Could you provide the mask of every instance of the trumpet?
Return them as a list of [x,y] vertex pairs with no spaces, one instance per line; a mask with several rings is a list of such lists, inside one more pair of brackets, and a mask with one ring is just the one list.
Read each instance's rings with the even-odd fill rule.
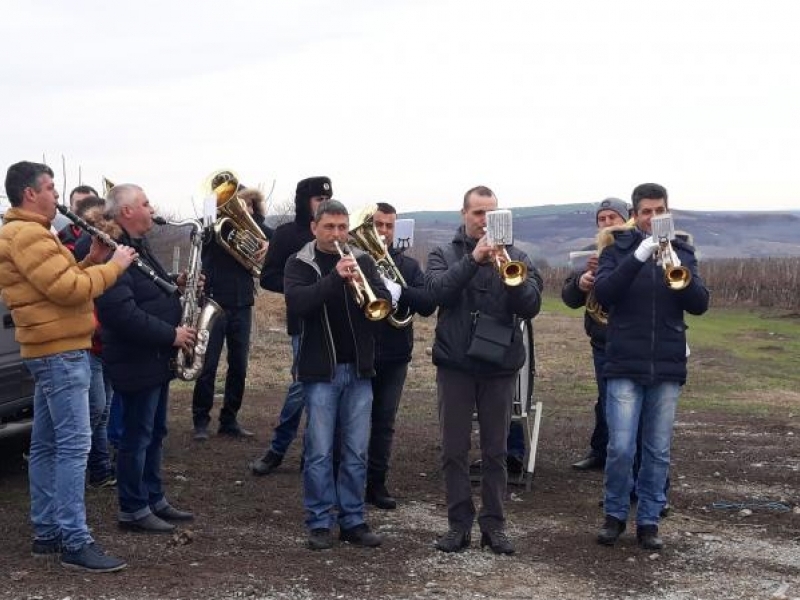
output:
[[379,321],[387,317],[391,311],[391,303],[385,299],[377,297],[365,278],[361,269],[347,244],[340,244],[337,240],[333,240],[336,248],[342,258],[349,256],[353,256],[355,265],[352,270],[358,275],[360,281],[350,280],[349,283],[352,295],[356,303],[362,308],[367,319],[373,321]]
[[682,265],[670,241],[675,238],[675,233],[673,219],[671,214],[655,215],[651,220],[651,227],[652,235],[659,245],[656,254],[657,261],[662,267],[664,271],[664,279],[668,288],[675,291],[682,290],[688,286],[692,278],[690,270]]
[[507,251],[506,246],[513,243],[512,215],[510,210],[504,209],[487,211],[485,232],[490,245],[495,246],[494,257],[495,265],[505,285],[512,287],[520,286],[527,279],[527,267],[524,262],[511,260]]

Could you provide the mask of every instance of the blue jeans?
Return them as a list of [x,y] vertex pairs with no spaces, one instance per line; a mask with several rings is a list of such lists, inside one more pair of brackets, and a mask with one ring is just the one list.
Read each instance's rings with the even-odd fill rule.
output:
[[117,459],[118,496],[120,509],[118,517],[120,521],[131,521],[147,516],[150,512],[164,508],[168,505],[164,497],[161,475],[163,440],[167,434],[167,403],[169,386],[168,382],[161,385],[134,392],[120,392],[122,404],[123,429]]
[[664,382],[652,385],[641,385],[629,379],[615,378],[607,380],[606,417],[609,433],[605,474],[605,494],[604,505],[606,514],[623,521],[627,520],[630,504],[630,495],[634,488],[633,466],[637,443],[637,432],[641,426],[642,453],[638,479],[635,484],[638,501],[636,520],[637,526],[658,524],[661,510],[666,502],[665,487],[670,461],[670,450],[675,414],[680,388],[678,382]]
[[241,406],[245,388],[252,322],[252,306],[226,308],[215,322],[210,335],[205,362],[194,388],[192,409],[194,427],[206,427],[210,421],[210,413],[213,405],[216,375],[224,342],[227,348],[227,372],[225,382],[223,405],[219,415],[220,428],[231,428],[236,426],[238,412]]
[[[372,397],[371,379],[359,378],[354,364],[337,364],[333,383],[304,383],[308,415],[308,424],[305,435],[304,506],[306,513],[306,524],[309,529],[332,528],[337,520],[333,509],[338,506],[338,521],[341,529],[349,529],[364,523],[364,500],[367,466],[367,452],[369,439]],[[334,442],[337,425],[339,430],[341,455],[338,476],[334,478],[333,464]]]
[[118,450],[122,434],[123,425],[122,420],[122,400],[118,392],[112,390],[112,394],[107,425],[107,436],[109,444]]
[[39,540],[51,540],[61,536],[64,547],[69,551],[76,551],[86,544],[93,541],[87,526],[84,497],[86,465],[91,442],[88,398],[90,381],[89,354],[84,350],[65,352],[23,361],[35,380],[34,403],[34,417],[29,460],[29,479],[31,502],[31,515],[35,536]]
[[89,392],[89,411],[92,436],[87,468],[90,483],[95,482],[100,482],[113,475],[114,471],[110,461],[107,429],[112,393],[110,378],[105,377],[102,358],[90,353],[89,358],[91,373]]
[[293,358],[292,372],[293,380],[288,388],[285,400],[279,416],[279,423],[275,428],[270,448],[272,452],[281,456],[285,455],[291,443],[296,437],[305,404],[305,396],[304,385],[296,379],[296,373],[300,339],[300,335],[291,335]]

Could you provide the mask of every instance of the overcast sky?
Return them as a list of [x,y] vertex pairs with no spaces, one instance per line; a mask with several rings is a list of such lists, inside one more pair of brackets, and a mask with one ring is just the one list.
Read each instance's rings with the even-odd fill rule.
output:
[[246,185],[275,186],[273,200],[279,204],[292,197],[297,180],[322,173],[333,178],[334,195],[351,207],[378,200],[393,202],[400,210],[457,209],[464,191],[477,183],[493,187],[503,207],[594,201],[613,195],[628,199],[635,184],[653,180],[668,187],[672,206],[684,209],[800,209],[800,4],[792,0],[544,1],[407,0],[179,1],[0,0],[0,165],[46,157],[62,183],[61,155],[66,159],[68,189],[77,184],[80,165],[83,182],[98,186],[101,178],[142,184],[153,202],[189,216],[200,183],[213,169],[234,168]]

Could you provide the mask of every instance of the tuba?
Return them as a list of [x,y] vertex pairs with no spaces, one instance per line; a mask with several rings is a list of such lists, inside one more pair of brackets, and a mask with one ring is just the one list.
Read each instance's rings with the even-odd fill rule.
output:
[[489,244],[495,247],[494,257],[496,266],[505,286],[514,287],[523,284],[527,277],[527,267],[524,262],[511,260],[505,247],[513,243],[512,212],[506,209],[499,209],[486,212],[486,234]]
[[266,236],[247,210],[244,201],[238,197],[239,180],[235,173],[229,170],[221,170],[213,173],[207,178],[203,188],[206,195],[215,194],[217,204],[217,219],[213,226],[215,238],[220,246],[255,277],[259,277],[263,261],[255,258],[266,240]]
[[659,245],[656,254],[657,261],[662,267],[664,271],[664,280],[669,289],[676,291],[686,288],[690,283],[692,276],[688,268],[682,266],[670,240],[676,238],[673,219],[669,212],[662,215],[653,216],[650,222],[652,234]]
[[[390,254],[387,246],[375,228],[373,217],[377,209],[377,205],[371,204],[355,214],[351,222],[351,228],[349,232],[353,245],[368,253],[375,261],[380,275],[396,283],[406,289],[407,284],[399,269],[396,265]],[[403,328],[408,326],[412,323],[413,315],[410,310],[406,310],[406,315],[399,315],[396,308],[388,315],[387,320],[391,325],[397,328]]]
[[[360,276],[360,282],[350,280],[350,288],[355,302],[362,308],[367,319],[374,321],[379,321],[387,317],[391,311],[391,306],[390,302],[382,298],[377,297],[364,276],[356,260],[354,270]],[[341,257],[352,256],[352,253],[347,244],[341,244],[335,240],[334,243]]]

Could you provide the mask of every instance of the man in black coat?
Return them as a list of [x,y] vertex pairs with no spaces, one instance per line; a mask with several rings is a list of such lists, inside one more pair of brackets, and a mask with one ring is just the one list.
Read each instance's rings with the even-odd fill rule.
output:
[[[594,407],[595,423],[590,442],[590,450],[584,458],[574,463],[572,467],[578,470],[603,469],[605,464],[608,433],[605,417],[605,406],[606,390],[603,372],[605,360],[606,324],[599,320],[599,315],[593,315],[587,310],[584,314],[585,333],[589,336],[592,352],[598,396]],[[587,300],[593,288],[598,259],[596,255],[590,258],[586,269],[576,270],[568,276],[562,288],[562,300],[568,306],[575,309],[586,306]],[[600,203],[596,212],[596,223],[598,230],[608,227],[624,225],[628,218],[628,207],[624,201],[616,198],[607,198]],[[591,248],[596,250],[598,245],[594,244]]]
[[670,244],[653,239],[651,219],[668,212],[667,191],[662,185],[649,183],[637,186],[631,194],[636,228],[615,232],[615,242],[602,251],[594,284],[596,299],[609,311],[604,373],[607,388],[606,411],[609,439],[605,471],[605,522],[598,536],[598,543],[613,546],[626,527],[634,483],[632,469],[637,442],[637,432],[641,435],[642,457],[635,488],[638,498],[636,514],[637,538],[640,545],[647,550],[661,550],[663,542],[658,533],[660,514],[666,502],[665,486],[670,464],[670,450],[674,420],[680,389],[687,377],[687,353],[685,312],[699,316],[709,308],[709,293],[699,275],[693,246],[677,238],[671,241],[677,263],[687,271],[691,278],[685,286],[668,286],[662,264]]
[[[301,180],[296,187],[294,220],[279,226],[274,232],[262,271],[260,283],[262,288],[279,293],[284,293],[284,271],[287,260],[306,244],[314,239],[311,229],[311,223],[317,208],[322,202],[331,198],[332,192],[331,180],[327,177],[319,176]],[[276,469],[281,463],[291,443],[296,436],[305,403],[302,383],[296,378],[296,362],[300,339],[300,322],[287,305],[287,331],[291,338],[293,357],[292,375],[293,379],[288,388],[285,400],[269,447],[264,455],[250,463],[251,472],[255,475],[267,475]]]
[[378,323],[376,330],[376,374],[372,381],[373,396],[370,439],[369,444],[366,501],[381,509],[396,509],[396,500],[388,491],[386,484],[394,432],[395,420],[413,350],[414,331],[411,319],[415,313],[425,316],[431,315],[437,306],[425,289],[424,275],[417,261],[393,247],[395,225],[397,218],[396,208],[387,203],[378,203],[378,208],[373,217],[375,228],[388,248],[388,253],[405,283],[404,287],[391,278],[383,280],[393,297],[395,322],[409,320],[408,326],[403,327],[393,326],[388,318]]
[[[518,319],[531,319],[538,314],[541,304],[542,278],[525,253],[512,246],[506,247],[510,260],[525,263],[527,275],[519,286],[507,286],[500,276],[494,260],[503,254],[486,238],[486,212],[497,209],[497,199],[489,188],[481,186],[468,190],[464,197],[462,210],[463,222],[451,243],[435,249],[427,259],[426,286],[439,308],[432,358],[436,366],[443,467],[447,499],[449,531],[437,541],[436,547],[443,552],[457,552],[469,546],[475,514],[470,481],[468,460],[473,413],[477,410],[481,444],[481,487],[482,505],[478,521],[482,533],[481,546],[488,545],[495,553],[510,554],[516,550],[505,534],[504,501],[507,481],[506,460],[506,440],[511,418],[512,403],[517,373],[525,361],[525,351]],[[500,361],[494,362],[470,352],[473,333],[479,327],[490,327],[496,333],[509,335]]]
[[[309,547],[314,550],[328,549],[333,545],[331,530],[338,521],[340,540],[366,547],[380,546],[382,538],[371,532],[364,518],[364,501],[372,392],[371,379],[375,374],[374,317],[365,316],[365,304],[354,300],[354,287],[359,288],[362,299],[384,306],[387,315],[391,306],[391,296],[379,276],[374,259],[358,250],[340,257],[336,243],[344,245],[348,237],[349,221],[346,208],[334,199],[319,205],[311,228],[315,238],[288,260],[285,273],[285,297],[288,310],[299,318],[302,333],[297,354],[296,378],[303,383],[308,415],[308,426],[305,434],[304,499]],[[338,442],[340,459],[336,477],[333,462],[334,444]]]
[[[211,236],[202,249],[202,258],[205,281],[204,289],[206,296],[214,300],[223,310],[215,321],[210,335],[204,364],[194,388],[192,409],[195,441],[204,441],[209,438],[208,425],[213,404],[216,375],[223,344],[226,345],[228,366],[224,390],[223,405],[220,411],[218,434],[237,438],[250,437],[254,434],[240,426],[237,417],[244,394],[247,372],[255,288],[253,275]],[[271,233],[264,225],[265,213],[264,198],[258,189],[241,188],[236,197],[243,201],[247,210],[266,238]],[[264,240],[254,256],[261,264],[267,251],[268,242]]]
[[[114,388],[122,399],[123,429],[117,457],[117,471],[119,506],[118,521],[120,528],[153,533],[167,533],[174,530],[174,525],[168,521],[187,521],[193,518],[192,513],[174,508],[166,499],[161,474],[163,440],[167,434],[167,405],[170,380],[174,377],[172,361],[177,347],[188,351],[195,344],[196,334],[193,328],[180,325],[182,306],[177,295],[167,293],[139,269],[129,269],[118,279],[117,283],[96,301],[99,320],[103,323],[102,334],[104,362]],[[153,209],[141,187],[123,183],[112,188],[108,194],[107,212],[122,229],[119,241],[134,248],[142,261],[151,267],[160,278],[168,279],[169,275],[149,248],[145,235],[153,226]],[[177,282],[185,284],[185,273]]]

